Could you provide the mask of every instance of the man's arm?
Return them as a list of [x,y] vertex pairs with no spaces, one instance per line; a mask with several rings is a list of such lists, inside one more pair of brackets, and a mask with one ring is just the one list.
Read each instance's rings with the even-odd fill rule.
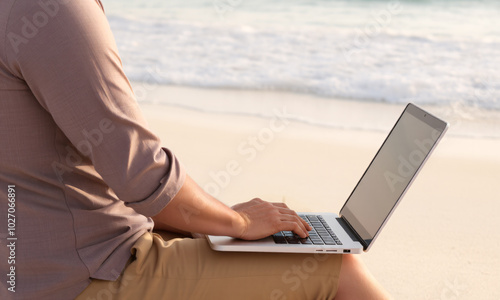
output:
[[215,235],[225,235],[250,240],[262,238],[283,230],[292,231],[302,237],[306,237],[311,229],[295,212],[282,203],[271,203],[258,199],[254,199],[248,202],[236,205],[232,209],[208,194],[191,179],[188,175],[183,185],[178,193],[160,213],[153,217],[156,229],[171,230],[172,227],[182,231],[194,232]]
[[[160,138],[150,130],[137,102],[121,63],[111,30],[102,9],[96,2],[92,1],[53,1],[53,13],[45,25],[37,29],[30,39],[10,40],[5,46],[8,69],[14,76],[25,81],[27,93],[32,93],[60,130],[54,132],[55,139],[54,148],[60,158],[51,165],[55,183],[66,184],[65,180],[71,180],[71,173],[94,168],[118,198],[135,211],[148,217],[158,214],[183,185],[185,170],[172,152],[162,148]],[[26,16],[30,18],[41,12],[37,1],[16,1],[10,13],[14,16]],[[25,26],[23,18],[10,18],[7,30],[12,35],[21,36]],[[88,205],[92,205],[92,198],[88,197]]]

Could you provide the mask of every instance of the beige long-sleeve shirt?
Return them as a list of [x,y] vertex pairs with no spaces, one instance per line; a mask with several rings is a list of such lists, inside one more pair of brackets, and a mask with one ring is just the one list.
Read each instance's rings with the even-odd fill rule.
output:
[[149,130],[136,102],[130,85],[124,73],[112,34],[100,5],[93,0],[0,0],[0,279],[0,299],[72,299],[90,283],[90,278],[115,280],[130,257],[130,248],[141,235],[154,227],[150,217],[160,212],[175,195],[183,184],[185,176],[184,170],[171,152],[160,145],[159,138]]

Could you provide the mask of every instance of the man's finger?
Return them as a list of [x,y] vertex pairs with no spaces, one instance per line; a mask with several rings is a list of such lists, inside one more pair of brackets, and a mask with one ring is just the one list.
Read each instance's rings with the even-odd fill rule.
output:
[[301,218],[299,217],[295,217],[291,215],[282,215],[281,221],[288,226],[292,226],[288,229],[281,229],[284,230],[288,230],[292,231],[297,234],[303,238],[307,237],[308,235],[308,231],[306,226],[296,218]]
[[277,207],[284,208],[290,209],[289,208],[285,203],[278,202],[275,202],[271,203],[271,204]]
[[312,227],[295,212],[295,211],[288,208],[279,208],[279,212],[282,214],[290,215],[295,217],[298,223],[301,223],[305,230],[307,231],[311,231],[312,229]]
[[309,225],[305,220],[300,217],[298,217],[306,229],[307,231],[311,231],[313,229],[312,226]]

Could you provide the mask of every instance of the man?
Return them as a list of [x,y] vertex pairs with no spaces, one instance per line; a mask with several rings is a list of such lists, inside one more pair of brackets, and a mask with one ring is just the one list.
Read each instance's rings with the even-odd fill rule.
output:
[[[187,174],[174,154],[162,146],[157,136],[148,129],[123,70],[113,37],[99,2],[92,0],[2,0],[0,4],[0,170],[1,215],[9,218],[0,229],[1,239],[9,244],[0,248],[2,274],[8,274],[2,281],[1,299],[183,299],[340,299],[344,298],[371,299],[386,297],[383,291],[355,257],[332,255],[327,256],[225,253],[211,251],[204,239],[165,239],[152,232],[153,228],[173,232],[192,232],[227,235],[244,239],[258,239],[282,230],[290,230],[304,238],[310,228],[289,207],[256,199],[229,208],[202,190]],[[306,259],[316,259],[318,268],[305,275],[299,265]]]

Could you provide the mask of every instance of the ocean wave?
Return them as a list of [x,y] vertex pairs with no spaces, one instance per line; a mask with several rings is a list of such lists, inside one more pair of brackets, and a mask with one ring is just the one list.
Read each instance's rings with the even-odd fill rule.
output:
[[411,102],[440,105],[460,102],[472,106],[500,110],[500,44],[500,40],[461,36],[420,34],[395,30],[391,28],[367,31],[361,27],[345,28],[272,26],[274,27],[237,26],[220,23],[213,24],[163,20],[142,20],[110,15],[109,20],[115,34],[126,72],[131,80],[148,83],[199,87],[286,91],[319,95],[325,97],[336,97],[395,103]]

